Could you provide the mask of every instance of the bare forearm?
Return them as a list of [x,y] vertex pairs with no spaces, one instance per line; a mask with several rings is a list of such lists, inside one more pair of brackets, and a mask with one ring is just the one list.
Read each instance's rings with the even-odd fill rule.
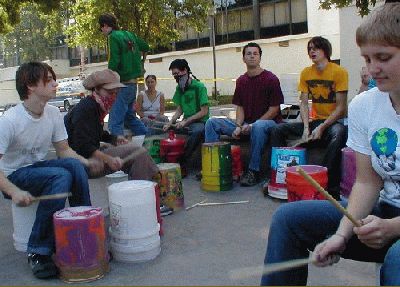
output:
[[11,182],[5,176],[1,171],[0,174],[0,190],[2,191],[9,196],[12,197],[14,193],[18,192],[20,189]]
[[187,124],[190,124],[197,121],[201,119],[208,114],[208,106],[205,106],[201,107],[201,110],[192,116],[187,118],[186,120]]
[[57,156],[58,156],[61,158],[74,158],[79,160],[83,165],[88,166],[88,160],[75,152],[75,151],[70,148],[63,150],[59,152],[57,152]]
[[309,126],[309,110],[308,101],[304,102],[305,101],[301,101],[300,106],[300,115],[303,122],[305,128],[308,128]]
[[270,107],[264,115],[259,118],[262,120],[272,120],[276,118],[276,116],[278,116],[280,108],[280,106],[276,106],[278,107]]

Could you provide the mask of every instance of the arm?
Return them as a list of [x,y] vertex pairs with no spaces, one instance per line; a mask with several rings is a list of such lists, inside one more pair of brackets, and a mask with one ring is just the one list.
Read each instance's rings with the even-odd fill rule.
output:
[[166,131],[178,120],[176,119],[179,119],[183,113],[182,109],[180,105],[178,105],[177,110],[176,108],[175,114],[174,114],[169,122],[163,126],[163,130]]
[[232,135],[233,138],[239,138],[242,131],[242,126],[244,123],[244,110],[242,106],[237,105],[236,110],[236,118],[235,122],[237,126],[233,132]]
[[300,115],[304,126],[303,137],[302,135],[303,140],[308,140],[309,134],[309,111],[308,94],[302,92],[300,96]]
[[265,114],[260,117],[261,120],[272,120],[277,116],[279,115],[280,110],[280,106],[270,106]]
[[208,114],[209,109],[208,105],[203,105],[202,107],[201,105],[200,111],[188,118],[184,120],[184,126],[188,125],[201,119]]
[[[12,200],[16,205],[21,206],[29,206],[33,201],[33,196],[27,192],[20,189],[15,185],[7,179],[7,177],[2,173],[4,172],[0,172],[0,190],[4,192],[6,194],[11,197]],[[2,156],[0,153],[0,160]]]
[[141,118],[145,117],[144,116],[143,109],[143,95],[141,91],[138,95],[136,102],[136,112],[140,117]]
[[320,139],[324,131],[330,126],[338,120],[342,118],[346,115],[347,109],[347,91],[343,92],[337,92],[336,95],[336,106],[335,110],[331,113],[327,119],[312,132],[312,138],[315,139]]
[[54,146],[56,151],[57,156],[61,158],[74,158],[79,160],[84,166],[89,167],[89,164],[88,159],[87,159],[76,153],[73,149],[69,147],[67,140],[62,140],[64,141],[61,141],[53,143]]
[[120,49],[119,45],[117,41],[113,36],[113,33],[111,33],[108,37],[108,44],[109,49],[108,62],[108,68],[116,72],[120,63],[120,59],[121,57],[120,53]]
[[[356,180],[351,193],[347,209],[354,218],[360,220],[365,218],[372,210],[379,196],[379,192],[383,185],[382,178],[373,170],[371,162],[370,156],[356,152],[356,164],[357,168],[356,175]],[[349,239],[353,236],[354,232],[359,232],[360,229],[364,229],[364,227],[358,228],[354,227],[351,221],[348,220],[347,217],[343,217],[335,234],[328,239],[317,246],[312,256],[317,260],[319,266],[325,266],[332,263],[329,257],[335,254],[343,252]],[[396,218],[397,222],[400,219]]]
[[161,93],[160,96],[160,109],[159,113],[160,115],[164,115],[165,111],[165,98],[163,93]]

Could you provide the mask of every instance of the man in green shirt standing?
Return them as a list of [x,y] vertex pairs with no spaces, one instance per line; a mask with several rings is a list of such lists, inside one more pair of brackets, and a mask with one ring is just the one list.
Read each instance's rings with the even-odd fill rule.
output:
[[[197,146],[201,142],[204,135],[204,131],[205,123],[209,117],[209,108],[207,90],[203,83],[200,82],[192,73],[187,61],[184,59],[175,59],[170,65],[169,69],[178,84],[175,93],[173,97],[173,101],[177,106],[175,113],[169,122],[163,127],[164,131],[168,130],[183,114],[183,120],[176,123],[175,127],[178,131],[181,130],[189,134],[185,147],[184,161],[190,156]],[[183,165],[185,164],[183,160]]]
[[137,78],[142,76],[142,63],[145,59],[146,53],[149,49],[149,45],[142,39],[133,33],[124,30],[120,30],[118,26],[116,17],[110,13],[104,13],[99,18],[100,31],[108,38],[108,68],[116,72],[120,75],[121,81],[127,87],[120,89],[117,98],[110,111],[108,126],[111,134],[116,136],[120,142],[124,142],[124,124],[131,130],[134,135],[143,135],[147,133],[147,129],[141,121],[137,118],[133,109],[133,105],[136,99],[137,85]]

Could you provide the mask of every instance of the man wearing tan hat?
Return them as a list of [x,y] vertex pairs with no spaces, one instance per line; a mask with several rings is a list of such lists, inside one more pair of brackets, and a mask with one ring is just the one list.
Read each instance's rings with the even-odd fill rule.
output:
[[[151,180],[158,171],[157,166],[147,152],[145,148],[135,146],[131,143],[117,141],[117,136],[111,135],[106,131],[103,130],[103,120],[105,116],[109,111],[115,100],[119,89],[125,87],[120,82],[120,76],[115,72],[109,69],[91,73],[83,82],[83,86],[88,90],[92,91],[91,95],[83,99],[65,116],[64,120],[68,135],[68,141],[71,147],[79,154],[84,157],[98,160],[101,164],[103,168],[96,176],[102,176],[120,170],[122,170],[129,174],[129,179],[136,179]],[[105,142],[106,144],[101,146],[100,142]]]

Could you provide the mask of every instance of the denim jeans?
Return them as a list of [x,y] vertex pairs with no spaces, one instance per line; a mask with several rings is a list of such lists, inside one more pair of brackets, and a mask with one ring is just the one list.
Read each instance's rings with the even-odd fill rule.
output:
[[[249,165],[249,169],[256,171],[260,170],[261,159],[264,147],[268,139],[269,129],[277,124],[272,120],[258,120],[252,124],[250,136],[251,145],[251,149]],[[219,141],[221,135],[226,135],[231,136],[236,127],[235,121],[229,119],[217,118],[211,118],[206,122],[205,131],[205,142],[214,142]]]
[[[334,234],[343,215],[329,202],[322,200],[306,200],[283,204],[274,214],[272,220],[269,232],[267,248],[264,264],[268,264],[303,258],[307,258],[310,251],[314,250],[315,246],[330,235]],[[396,240],[383,249],[372,249],[361,243],[355,235],[348,241],[345,251],[340,255],[345,258],[362,261],[373,262],[383,262],[381,270],[381,285],[400,285],[400,279],[400,241]],[[264,275],[261,280],[261,285],[269,286],[274,285],[307,285],[308,266],[298,268]],[[382,218],[392,218],[400,215],[400,209],[381,202],[374,209],[372,214]],[[345,206],[345,202],[340,203]]]
[[[346,146],[347,136],[347,127],[340,123],[336,122],[327,128],[322,135],[321,139],[307,143],[307,148],[318,147],[326,147],[326,152],[323,159],[323,166],[328,167],[328,190],[334,198],[339,199],[341,174],[341,149]],[[303,123],[287,123],[278,125],[270,131],[270,147],[282,147],[287,146],[286,140],[289,138],[300,138],[303,133],[304,127]],[[320,120],[316,120],[311,122],[310,123],[310,132],[318,126],[324,121]]]
[[121,88],[118,94],[115,102],[110,110],[108,126],[110,133],[117,136],[124,134],[124,125],[132,131],[133,135],[144,135],[147,133],[147,129],[143,123],[136,117],[136,113],[133,109],[133,105],[136,99],[137,84],[131,83],[127,83],[125,88]]
[[204,128],[205,124],[202,122],[194,122],[189,125],[183,129],[180,129],[176,130],[176,133],[181,134],[188,134],[188,137],[185,144],[185,148],[184,153],[183,162],[188,159],[197,147],[197,146],[203,142],[204,134]]
[[[8,176],[9,180],[21,189],[29,192],[34,196],[55,194],[67,192],[72,192],[72,196],[68,197],[70,206],[91,206],[87,172],[84,167],[77,159],[65,158],[63,159],[58,159],[38,162],[28,166],[20,168]],[[51,255],[55,249],[55,243],[53,223],[53,213],[64,208],[66,199],[56,199],[40,201],[36,214],[36,217],[28,243],[27,253],[36,253],[44,255]]]

